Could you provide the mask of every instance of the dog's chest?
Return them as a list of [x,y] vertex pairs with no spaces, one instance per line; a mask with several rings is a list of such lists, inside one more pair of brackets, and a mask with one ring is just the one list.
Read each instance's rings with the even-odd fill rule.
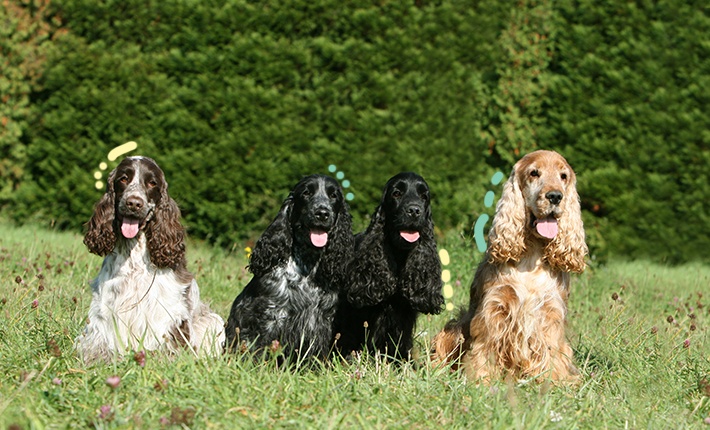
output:
[[108,329],[124,342],[134,342],[141,338],[145,347],[151,349],[158,346],[173,327],[189,317],[189,311],[185,295],[188,285],[182,284],[178,281],[173,271],[169,269],[161,269],[151,266],[146,247],[145,239],[142,234],[131,250],[119,249],[105,259],[98,277],[91,283],[94,294],[91,319],[98,320],[93,322],[106,324]]
[[269,286],[270,308],[267,312],[271,313],[272,320],[283,323],[286,321],[297,322],[298,325],[313,326],[319,325],[329,314],[334,313],[337,297],[337,293],[325,290],[314,283],[311,274],[304,272],[292,258],[286,265],[275,270],[271,273],[267,282]]
[[272,293],[279,298],[293,305],[298,305],[307,306],[317,304],[322,298],[323,294],[323,290],[317,287],[311,278],[310,273],[305,273],[293,259],[290,259],[286,265],[275,270],[271,275],[271,280],[270,284],[274,286]]
[[564,315],[565,302],[566,288],[565,280],[560,278],[541,258],[531,258],[521,261],[515,266],[509,267],[503,271],[503,276],[502,283],[513,286],[522,308],[533,313],[545,306],[558,308]]

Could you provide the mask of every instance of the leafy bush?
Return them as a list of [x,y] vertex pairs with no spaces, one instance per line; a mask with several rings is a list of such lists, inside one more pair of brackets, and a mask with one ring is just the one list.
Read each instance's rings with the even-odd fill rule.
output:
[[708,258],[710,219],[707,203],[710,196],[710,174],[707,168],[710,162],[710,46],[701,35],[710,32],[710,17],[704,3],[691,1],[678,4],[642,2],[621,4],[611,1],[567,1],[559,3],[559,28],[568,30],[559,34],[556,53],[550,68],[555,74],[546,112],[549,126],[546,138],[580,166],[580,188],[585,208],[595,216],[591,223],[605,226],[600,232],[613,254],[633,257],[650,256],[672,262]]
[[[490,169],[481,158],[485,151],[480,130],[487,98],[483,74],[494,62],[494,30],[476,39],[477,28],[491,27],[489,16],[480,16],[463,4],[426,5],[419,7],[396,2],[382,6],[368,2],[328,2],[292,1],[268,3],[167,1],[145,7],[143,2],[60,1],[59,5],[71,33],[60,39],[43,77],[44,91],[34,95],[42,119],[34,124],[28,164],[35,180],[25,184],[18,214],[23,216],[43,210],[61,226],[75,228],[91,214],[87,202],[98,198],[91,176],[110,149],[131,139],[139,142],[139,153],[154,157],[163,167],[193,234],[226,244],[239,239],[254,238],[268,223],[293,184],[303,175],[326,171],[334,163],[352,183],[356,199],[350,204],[357,219],[363,219],[374,209],[386,179],[402,170],[416,170],[430,180],[435,195],[437,219],[444,228],[473,223],[472,209],[481,203]],[[47,208],[39,197],[57,195],[61,204]]]
[[494,171],[508,172],[520,155],[540,147],[561,151],[578,173],[590,246],[596,259],[611,256],[648,257],[671,262],[708,258],[709,201],[710,49],[705,41],[710,22],[704,2],[686,0],[681,4],[641,2],[619,4],[609,0],[438,1],[393,2],[320,0],[222,1],[169,0],[165,2],[58,0],[34,18],[47,36],[26,38],[14,20],[2,52],[29,52],[42,45],[43,67],[28,80],[17,74],[7,75],[25,85],[15,92],[19,129],[0,129],[0,149],[11,154],[0,162],[0,204],[16,219],[40,218],[77,231],[92,213],[89,204],[101,195],[94,186],[93,172],[109,175],[98,167],[112,148],[131,140],[138,142],[138,153],[157,159],[166,172],[172,195],[179,201],[191,233],[221,245],[257,238],[293,185],[303,175],[325,172],[334,163],[352,184],[355,226],[364,227],[387,179],[402,170],[414,170],[425,176],[433,190],[435,219],[442,230],[458,229],[468,235],[478,214],[493,212],[482,205],[486,190],[501,191],[489,182]]
[[56,19],[48,10],[48,0],[41,0],[34,3],[32,10],[19,3],[8,1],[0,3],[0,51],[1,57],[0,68],[0,154],[4,154],[0,160],[0,207],[10,202],[13,191],[17,189],[24,176],[24,170],[26,143],[22,139],[28,127],[28,120],[31,115],[32,107],[29,96],[30,92],[38,88],[38,81],[44,65],[45,53],[52,35],[50,22]]

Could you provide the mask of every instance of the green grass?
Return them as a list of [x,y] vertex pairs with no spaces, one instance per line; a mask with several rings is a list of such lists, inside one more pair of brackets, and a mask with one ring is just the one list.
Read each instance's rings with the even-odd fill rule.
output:
[[[317,370],[295,371],[276,368],[273,361],[257,362],[230,357],[197,361],[187,352],[175,357],[149,355],[143,368],[132,359],[87,367],[80,362],[72,350],[73,340],[84,324],[91,297],[88,281],[97,274],[102,260],[86,252],[79,235],[0,223],[0,428],[134,427],[147,428],[182,426],[193,428],[602,428],[710,428],[705,422],[710,416],[710,350],[708,327],[710,323],[710,268],[699,264],[670,268],[642,262],[613,262],[574,278],[570,303],[569,333],[584,380],[578,387],[555,387],[545,383],[521,385],[498,382],[485,386],[467,383],[460,374],[428,367],[425,353],[429,340],[454,312],[432,317],[420,316],[417,368],[408,365],[398,368],[372,360],[349,363],[331,363]],[[225,318],[232,300],[249,279],[243,244],[236,244],[230,252],[191,242],[188,251],[189,268],[196,274],[203,297]],[[470,240],[451,234],[439,245],[450,252],[454,297],[448,300],[458,306],[465,303],[475,264],[479,257]],[[105,381],[113,375],[120,377],[120,385],[112,389]]]

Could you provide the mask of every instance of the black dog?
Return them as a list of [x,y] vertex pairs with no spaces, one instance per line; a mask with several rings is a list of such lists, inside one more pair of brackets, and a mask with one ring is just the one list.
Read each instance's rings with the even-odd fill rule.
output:
[[437,252],[430,206],[430,194],[428,185],[422,177],[414,173],[400,173],[387,181],[382,198],[366,231],[355,236],[355,256],[350,267],[350,281],[345,288],[335,321],[336,345],[343,356],[366,347],[371,351],[376,351],[397,359],[408,359],[413,345],[413,331],[418,313],[436,314],[441,311],[444,300],[442,293],[441,266]]
[[310,175],[297,184],[283,204],[276,218],[257,241],[249,265],[253,278],[233,303],[226,327],[228,349],[239,349],[244,344],[252,346],[256,351],[270,346],[277,340],[286,356],[325,358],[329,352],[332,344],[332,325],[340,291],[346,276],[346,268],[353,252],[353,240],[350,215],[339,184],[332,178],[320,175]]

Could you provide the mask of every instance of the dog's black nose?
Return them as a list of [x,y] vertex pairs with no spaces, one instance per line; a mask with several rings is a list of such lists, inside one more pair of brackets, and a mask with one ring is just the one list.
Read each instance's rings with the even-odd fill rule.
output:
[[139,210],[143,207],[144,203],[142,199],[138,197],[128,197],[126,200],[126,204],[127,208],[134,210]]
[[330,217],[330,213],[328,210],[324,209],[317,209],[315,212],[315,218],[320,221],[328,221]]
[[548,201],[554,205],[558,205],[560,203],[563,198],[563,194],[559,191],[551,191],[547,193],[546,193],[545,197],[549,200]]
[[409,216],[411,217],[415,217],[415,218],[420,216],[422,211],[421,207],[417,205],[413,205],[408,207],[406,211]]

